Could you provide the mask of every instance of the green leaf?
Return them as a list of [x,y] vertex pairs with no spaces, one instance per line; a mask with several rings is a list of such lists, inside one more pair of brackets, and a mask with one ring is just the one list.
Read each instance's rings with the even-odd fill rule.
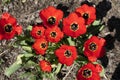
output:
[[67,39],[69,43],[70,44],[68,45],[75,46],[75,42],[73,41],[71,37],[68,37]]
[[24,40],[19,43],[22,45],[27,45],[27,44],[25,40]]
[[32,30],[32,26],[30,25],[29,25],[26,30],[31,31]]
[[24,56],[26,57],[30,57],[35,56],[31,53],[25,53]]
[[16,62],[14,62],[10,67],[6,69],[4,74],[9,77],[10,77],[10,75],[20,68],[22,63],[22,61],[21,57],[25,56],[22,54],[18,55],[17,58]]
[[19,46],[16,44],[13,45],[14,48],[18,48]]
[[105,75],[105,71],[102,65],[102,70],[100,74],[101,78],[102,77]]
[[103,25],[102,25],[99,30],[100,31],[102,31],[105,26]]
[[56,80],[56,78],[53,73],[50,73],[50,79],[52,80]]
[[12,74],[22,66],[22,64],[21,66],[22,62],[21,57],[23,57],[23,55],[18,55],[17,60],[16,62],[12,64],[9,68],[6,69],[4,74],[9,77],[10,77],[11,73]]
[[24,55],[25,54],[21,54],[17,56],[17,61],[15,62],[19,62],[17,63],[22,64],[22,59],[21,59]]
[[2,1],[3,4],[7,3],[7,4],[11,2],[13,0],[2,0]]
[[34,62],[30,60],[25,64],[25,67],[29,67],[36,66],[39,65]]
[[95,20],[92,24],[93,26],[97,26],[100,25],[100,20]]
[[20,78],[25,78],[31,75],[31,73],[29,72],[24,72],[26,73],[21,73],[19,77]]
[[[24,72],[26,73],[22,73],[19,77],[20,78],[28,78],[29,80],[37,80],[35,78],[35,74],[34,76],[31,72]],[[33,79],[33,78],[34,78],[34,79]]]
[[9,77],[10,77],[11,73],[12,74],[21,67],[21,64],[18,64],[18,62],[14,62],[16,63],[13,63],[10,67],[5,70],[5,75]]
[[29,46],[22,46],[22,47],[25,51],[32,52],[32,48]]
[[53,73],[58,74],[60,72],[62,65],[63,64],[58,63],[56,71]]
[[76,61],[83,61],[87,62],[89,60],[87,58],[80,55],[79,55]]

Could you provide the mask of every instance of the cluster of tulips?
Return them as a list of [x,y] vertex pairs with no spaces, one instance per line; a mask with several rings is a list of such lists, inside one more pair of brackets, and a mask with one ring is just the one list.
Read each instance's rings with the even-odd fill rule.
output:
[[[79,38],[83,38],[81,37],[86,34],[87,30],[87,29],[96,19],[96,11],[95,7],[87,5],[88,4],[84,4],[79,7],[75,9],[76,10],[72,12],[66,17],[64,17],[64,15],[63,11],[52,6],[48,6],[47,8],[41,10],[39,14],[40,18],[42,19],[42,23],[41,24],[37,24],[32,26],[32,31],[31,29],[30,34],[34,40],[34,42],[32,45],[32,49],[35,51],[36,55],[40,55],[44,57],[43,59],[40,59],[39,64],[40,68],[43,72],[52,73],[52,63],[48,60],[47,60],[45,55],[51,54],[46,50],[48,50],[50,46],[57,46],[57,47],[53,52],[52,50],[53,53],[56,57],[58,61],[58,63],[63,64],[61,65],[71,66],[78,57],[79,59],[79,56],[81,53],[79,53],[79,48],[76,46],[78,45],[77,42],[79,42]],[[92,35],[86,40],[82,42],[84,42],[83,45],[81,45],[83,48],[83,53],[84,57],[88,59],[87,63],[82,66],[78,71],[76,77],[77,80],[100,80],[100,73],[101,73],[103,68],[102,67],[100,64],[96,64],[94,63],[98,60],[96,59],[103,57],[105,53],[105,47],[104,49],[105,43],[105,39],[102,38],[94,35]],[[3,13],[0,20],[0,40],[6,39],[7,40],[8,40],[14,37],[14,35],[20,35],[22,32],[22,28],[21,26],[17,24],[16,19],[8,13]],[[75,43],[73,46],[70,42],[69,44],[65,41],[69,38],[74,39]]]

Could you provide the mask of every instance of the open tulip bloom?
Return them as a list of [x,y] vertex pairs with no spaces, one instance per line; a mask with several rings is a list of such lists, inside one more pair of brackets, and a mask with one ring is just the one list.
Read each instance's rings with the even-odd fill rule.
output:
[[75,11],[78,15],[79,16],[84,18],[85,20],[85,24],[88,25],[92,23],[96,18],[96,11],[95,7],[91,6],[86,5],[88,4],[83,4],[82,6],[78,7]]
[[85,65],[80,68],[77,74],[77,80],[100,80],[99,72],[98,71],[94,64],[90,63],[89,63]]
[[17,25],[17,22],[15,18],[8,13],[3,13],[0,19],[0,40],[6,39],[7,40],[11,39],[16,35],[20,35],[22,32],[22,27],[19,25]]
[[105,47],[104,49],[105,43],[105,39],[96,37],[97,36],[93,36],[85,42],[84,45],[85,50],[84,51],[85,56],[87,56],[89,60],[93,62],[97,60],[97,58],[100,58],[104,56],[105,52]]
[[63,12],[60,10],[59,10],[52,6],[50,6],[46,8],[42,10],[41,10],[39,14],[41,19],[43,20],[43,24],[47,27],[51,27],[59,24],[60,21],[63,17]]

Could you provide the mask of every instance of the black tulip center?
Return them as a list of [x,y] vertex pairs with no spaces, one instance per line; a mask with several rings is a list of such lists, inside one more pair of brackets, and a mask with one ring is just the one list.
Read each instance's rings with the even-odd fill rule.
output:
[[52,25],[56,22],[56,19],[54,17],[50,17],[48,20],[48,23]]
[[11,32],[13,29],[11,25],[6,25],[4,29],[5,29],[5,32]]
[[84,13],[83,16],[84,19],[88,19],[89,17],[88,13]]
[[41,46],[43,48],[47,47],[46,46],[46,43],[42,43]]
[[41,35],[41,31],[40,30],[36,32],[38,33],[36,34]]
[[89,46],[89,49],[93,51],[97,49],[97,45],[95,43],[91,43]]
[[78,28],[78,24],[74,23],[71,25],[71,29],[74,31],[76,31]]
[[68,50],[64,53],[66,57],[69,57],[73,54]]
[[89,78],[92,74],[92,71],[90,69],[87,69],[83,70],[83,75],[85,78]]
[[51,32],[51,37],[56,37],[56,32]]

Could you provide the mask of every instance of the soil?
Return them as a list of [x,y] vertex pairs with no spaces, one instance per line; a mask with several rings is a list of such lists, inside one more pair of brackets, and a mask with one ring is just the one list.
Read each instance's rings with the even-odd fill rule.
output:
[[[97,19],[100,19],[103,23],[105,26],[104,30],[101,31],[98,35],[105,38],[107,42],[106,47],[106,55],[101,59],[100,60],[105,69],[105,72],[106,78],[101,79],[104,80],[120,80],[120,41],[120,4],[120,0],[88,0],[91,4],[95,4],[96,5],[97,13]],[[18,23],[24,27],[24,29],[29,25],[34,25],[32,24],[41,22],[40,18],[39,17],[39,11],[44,8],[50,5],[55,6],[59,8],[61,8],[65,10],[67,9],[67,12],[64,13],[68,13],[72,11],[82,3],[87,3],[87,0],[78,0],[10,0],[10,2],[5,4],[3,4],[3,1],[5,0],[0,0],[0,15],[4,12],[8,12],[16,17],[18,21]],[[11,44],[15,41],[13,40],[9,41],[0,41],[0,80],[20,80],[22,79],[19,79],[19,74],[20,74],[24,71],[21,69],[19,70],[10,76],[9,78],[4,75],[4,70],[12,64],[16,59],[16,58],[20,51],[20,49],[13,48],[6,46],[9,44]],[[73,65],[64,69],[66,70],[65,74],[69,72],[71,72],[67,75],[61,74],[59,74],[63,76],[62,79],[58,77],[58,80],[74,80],[76,71],[78,70],[78,66],[77,65]],[[22,80],[27,80],[28,79],[24,79]],[[71,70],[71,71],[68,70],[72,69]]]

